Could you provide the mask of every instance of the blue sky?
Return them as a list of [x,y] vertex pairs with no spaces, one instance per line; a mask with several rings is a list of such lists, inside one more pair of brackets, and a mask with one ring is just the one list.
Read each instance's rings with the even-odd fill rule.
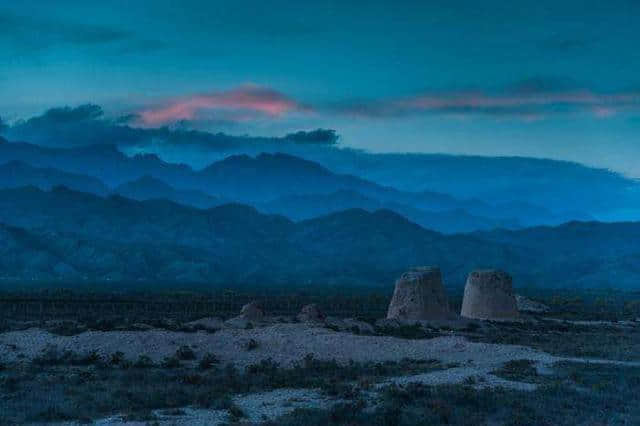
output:
[[137,114],[132,126],[158,126],[181,121],[195,128],[239,134],[279,135],[294,130],[321,127],[334,128],[343,136],[341,144],[376,151],[446,152],[491,155],[522,155],[573,160],[640,176],[640,70],[640,2],[627,0],[599,1],[350,1],[142,1],[25,1],[0,1],[0,113],[8,121],[39,114],[50,107],[96,103],[111,115]]

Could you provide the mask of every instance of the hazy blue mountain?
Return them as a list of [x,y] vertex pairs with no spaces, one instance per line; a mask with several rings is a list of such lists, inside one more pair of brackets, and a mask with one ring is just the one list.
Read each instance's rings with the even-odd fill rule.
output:
[[53,279],[68,282],[78,282],[86,280],[104,280],[119,282],[129,282],[137,280],[156,280],[198,282],[214,277],[223,282],[234,277],[223,275],[224,271],[218,267],[216,259],[207,256],[204,251],[191,248],[160,244],[128,244],[85,237],[81,235],[33,230],[29,231],[0,224],[0,281],[11,281],[38,280],[49,284]]
[[115,188],[113,192],[128,198],[139,200],[165,199],[186,205],[205,209],[222,204],[221,200],[217,198],[200,191],[192,190],[177,190],[171,186],[160,180],[149,175],[146,175],[134,181],[125,183]]
[[[80,276],[92,279],[131,280],[183,280],[200,282],[270,284],[280,283],[317,285],[334,284],[364,284],[391,285],[396,276],[410,266],[435,264],[442,267],[448,286],[461,286],[470,269],[481,267],[498,267],[512,272],[518,285],[559,286],[591,286],[602,285],[630,288],[640,280],[638,239],[640,223],[607,224],[594,222],[511,231],[482,232],[447,236],[424,228],[391,211],[351,209],[296,223],[281,216],[261,214],[253,208],[236,204],[224,205],[205,210],[188,207],[165,200],[137,201],[117,196],[101,197],[59,187],[47,192],[33,187],[0,190],[0,221],[8,225],[2,228],[2,252],[8,260],[0,261],[0,276],[26,279],[48,276],[71,280]],[[36,267],[29,267],[30,258],[38,262]]]
[[298,195],[283,197],[256,206],[263,212],[283,215],[295,220],[304,220],[344,210],[358,208],[371,212],[382,209],[394,211],[425,228],[447,233],[469,232],[476,230],[487,230],[500,227],[515,228],[520,227],[517,222],[502,221],[471,215],[462,209],[446,210],[436,212],[422,210],[403,204],[390,202],[385,203],[349,190],[343,190],[328,194],[320,194]]
[[265,202],[285,196],[311,194],[328,194],[342,190],[356,191],[366,196],[374,197],[382,201],[409,202],[417,206],[426,207],[432,210],[437,210],[458,207],[465,203],[447,195],[429,192],[413,193],[402,192],[390,187],[384,187],[354,176],[336,174],[314,162],[286,154],[278,153],[274,154],[260,154],[255,157],[243,155],[230,157],[212,164],[198,173],[201,185],[212,192],[224,195],[230,198],[247,202]]
[[31,279],[50,279],[56,277],[67,279],[75,278],[76,271],[66,265],[59,257],[48,251],[44,244],[42,236],[35,236],[25,230],[0,224],[0,280],[14,279],[18,280]]
[[[85,174],[99,178],[114,187],[149,175],[179,190],[198,190],[213,196],[249,203],[259,203],[286,196],[312,194],[328,194],[342,190],[352,190],[381,201],[400,203],[431,211],[448,210],[463,208],[469,204],[444,194],[428,192],[414,193],[401,192],[389,187],[384,187],[351,175],[338,175],[313,162],[285,154],[262,154],[252,157],[244,155],[232,156],[214,163],[199,172],[187,166],[167,163],[152,155],[139,155],[129,158],[111,145],[87,146],[67,149],[42,147],[25,143],[0,142],[0,161],[22,160],[38,167],[54,167],[65,171]],[[472,207],[491,209],[480,202],[472,202]]]
[[[496,244],[468,237],[455,245],[457,250],[464,255],[459,258],[450,255],[446,237],[436,232],[426,230],[394,213],[386,211],[369,212],[353,209],[316,219],[295,223],[280,216],[262,215],[252,208],[239,205],[225,205],[206,210],[194,209],[163,200],[140,202],[116,196],[103,198],[58,187],[47,193],[32,187],[0,191],[0,221],[23,227],[36,243],[29,243],[27,249],[37,246],[47,259],[65,259],[69,268],[56,272],[52,260],[47,274],[66,279],[73,279],[77,274],[97,279],[127,280],[147,279],[177,280],[189,276],[200,282],[232,282],[340,284],[386,283],[408,266],[430,260],[460,271],[489,262],[490,258],[506,250]],[[20,271],[4,270],[0,276],[20,276],[25,279],[29,278],[30,268]],[[11,254],[15,257],[21,253],[17,246]]]
[[75,190],[85,192],[89,192],[97,194],[107,194],[110,189],[98,179],[83,175],[64,172],[50,168],[39,168],[33,167],[21,161],[14,160],[0,165],[0,188],[8,188],[26,186],[32,185],[42,189],[50,189],[54,186],[59,185],[63,185]]
[[333,147],[301,147],[286,147],[279,151],[303,156],[324,166],[337,173],[354,174],[365,179],[384,185],[391,186],[403,191],[416,192],[425,190],[449,194],[460,199],[477,198],[492,204],[516,202],[526,202],[560,213],[571,213],[577,211],[586,214],[604,213],[616,208],[640,207],[639,183],[608,170],[589,167],[574,162],[520,157],[493,157],[413,153],[401,154],[377,154]]
[[[557,224],[575,219],[589,220],[606,210],[612,214],[622,208],[632,211],[636,199],[640,199],[633,182],[612,173],[568,163],[527,159],[485,159],[478,157],[445,157],[442,162],[450,165],[450,169],[439,167],[431,156],[382,156],[346,151],[331,157],[344,159],[335,167],[345,169],[350,163],[357,172],[356,164],[362,164],[362,175],[370,174],[367,170],[381,170],[424,185],[440,181],[476,189],[463,192],[465,196],[475,196],[481,193],[488,198],[459,199],[443,193],[427,191],[409,192],[378,184],[354,175],[335,173],[315,162],[285,154],[260,154],[255,157],[244,155],[232,156],[216,162],[198,172],[185,165],[166,163],[153,154],[128,157],[111,145],[77,147],[68,149],[48,148],[22,143],[10,143],[0,142],[0,161],[21,160],[38,167],[54,167],[64,171],[89,175],[100,179],[112,187],[150,175],[179,190],[197,190],[213,196],[253,204],[265,203],[283,197],[318,194],[326,195],[339,191],[354,191],[384,204],[404,205],[426,211],[464,210],[469,214],[508,226],[547,224]],[[486,168],[496,181],[487,181],[481,171]],[[403,169],[403,158],[407,159],[407,169]],[[494,192],[483,190],[498,187]],[[398,180],[399,186],[408,187]]]
[[596,257],[606,257],[631,254],[640,252],[640,222],[621,222],[617,223],[583,222],[573,221],[556,227],[542,226],[534,227],[513,231],[499,229],[487,232],[478,232],[473,234],[483,239],[503,244],[516,245],[533,249],[537,251],[551,250],[564,256],[570,256],[574,253]]
[[[199,169],[232,155],[257,155],[261,153],[283,153],[304,158],[317,163],[337,174],[353,175],[377,184],[412,193],[427,191],[448,194],[459,199],[479,199],[491,205],[510,203],[527,203],[552,212],[555,223],[592,216],[608,220],[640,219],[640,184],[608,170],[587,167],[573,162],[517,157],[492,157],[405,153],[371,153],[341,147],[338,143],[339,137],[334,131],[326,129],[293,133],[284,137],[264,137],[238,136],[177,128],[146,129],[132,127],[124,123],[105,118],[100,107],[96,105],[84,105],[76,108],[54,108],[39,116],[4,127],[1,133],[13,139],[30,141],[49,147],[79,147],[99,144],[118,146],[129,154],[144,152],[151,155],[147,171],[132,173],[127,166],[116,172],[105,170],[98,177],[109,185],[114,186],[150,174],[176,187],[180,187],[177,180],[151,172],[161,158],[176,163],[186,163]],[[68,170],[55,163],[47,166],[89,175],[83,170]],[[538,221],[524,220],[523,223],[547,223]]]
[[120,152],[115,145],[96,145],[71,148],[51,148],[22,142],[18,143],[5,141],[0,137],[0,162],[6,162],[16,160],[22,161],[35,167],[46,168],[53,168],[63,171],[96,177],[109,186],[113,187],[139,178],[145,175],[151,175],[159,178],[168,183],[179,181],[184,176],[191,177],[194,171],[188,166],[184,165],[166,163],[153,154],[139,155],[129,157]]

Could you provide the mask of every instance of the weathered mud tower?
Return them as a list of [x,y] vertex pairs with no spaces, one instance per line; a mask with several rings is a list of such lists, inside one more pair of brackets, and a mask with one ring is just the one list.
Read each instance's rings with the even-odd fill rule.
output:
[[406,272],[396,281],[393,295],[388,309],[387,318],[392,319],[419,320],[431,320],[450,319],[451,315],[448,300],[443,286],[440,269],[436,267],[416,267]]
[[502,319],[515,318],[519,316],[515,297],[513,293],[511,276],[502,271],[494,270],[478,270],[470,273],[467,279],[465,287],[461,312],[461,316],[469,318],[482,319]]

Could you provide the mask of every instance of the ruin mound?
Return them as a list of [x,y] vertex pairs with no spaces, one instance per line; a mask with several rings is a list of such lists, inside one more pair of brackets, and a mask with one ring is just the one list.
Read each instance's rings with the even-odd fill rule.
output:
[[387,315],[387,319],[422,320],[447,319],[451,317],[448,300],[443,286],[440,269],[436,267],[418,267],[403,273],[400,278],[396,281],[393,296],[389,306]]
[[518,310],[519,312],[540,313],[546,313],[551,309],[547,305],[530,299],[524,296],[516,294],[515,296]]
[[309,304],[302,308],[300,313],[297,317],[299,321],[304,322],[321,322],[325,320],[325,316],[318,306],[319,305],[313,304]]
[[245,319],[255,321],[259,321],[263,319],[264,315],[264,311],[261,304],[255,301],[252,301],[242,307],[241,312],[241,317]]
[[518,311],[515,297],[513,293],[511,276],[503,271],[493,270],[478,270],[470,273],[465,286],[462,306],[461,315],[468,318],[483,319],[505,319],[518,317]]

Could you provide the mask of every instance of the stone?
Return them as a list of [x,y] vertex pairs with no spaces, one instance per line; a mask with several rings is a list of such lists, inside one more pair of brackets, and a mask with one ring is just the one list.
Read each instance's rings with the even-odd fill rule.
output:
[[448,299],[443,286],[440,269],[436,267],[417,267],[406,272],[396,281],[393,295],[387,313],[386,319],[419,320],[449,319],[451,315]]
[[318,306],[318,305],[314,304],[310,304],[303,307],[301,311],[297,317],[298,320],[302,322],[321,322],[325,320],[325,316]]
[[519,312],[540,313],[544,313],[549,311],[551,309],[546,305],[541,303],[530,299],[524,296],[516,294],[515,296],[516,300],[517,308]]
[[512,287],[512,277],[508,274],[502,271],[496,270],[477,270],[470,273],[467,279],[464,291],[461,313],[463,317],[478,319],[511,319],[519,317],[516,300]]
[[233,328],[250,328],[263,321],[265,315],[261,304],[257,301],[253,301],[246,304],[241,308],[241,312],[239,316],[230,319],[224,322],[224,325]]
[[252,301],[242,307],[241,312],[241,317],[248,320],[253,321],[261,321],[264,316],[264,311],[260,303],[256,301]]

